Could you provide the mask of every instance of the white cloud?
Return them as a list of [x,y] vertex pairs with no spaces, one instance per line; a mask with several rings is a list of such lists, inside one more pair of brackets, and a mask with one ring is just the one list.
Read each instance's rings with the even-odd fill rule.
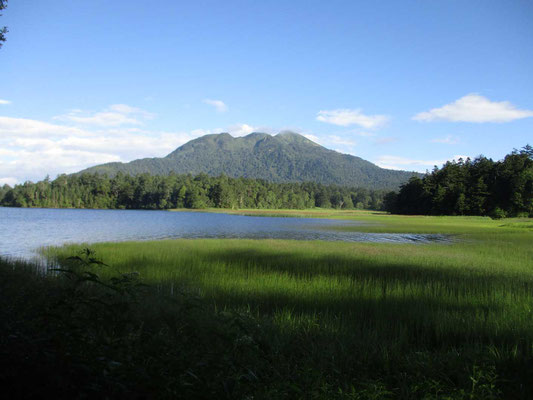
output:
[[[76,126],[73,120],[69,120],[69,126],[61,124],[22,118],[0,117],[0,179],[8,179],[10,184],[31,180],[36,181],[44,178],[47,174],[53,177],[62,173],[72,173],[97,164],[115,161],[127,162],[139,158],[164,156],[190,140],[208,134],[226,131],[235,136],[241,136],[256,131],[270,131],[270,128],[261,128],[242,123],[231,126],[226,130],[222,129],[210,130],[198,129],[187,132],[171,132],[142,129],[137,126],[131,127],[113,126],[103,127],[99,126],[83,127]],[[110,106],[107,110],[125,115],[135,114],[140,115],[142,110],[123,105]],[[80,112],[75,110],[70,113]]]
[[288,130],[291,131],[295,131],[292,129],[284,129],[286,128],[279,129],[275,129],[271,127],[267,126],[256,126],[243,123],[239,123],[237,124],[231,125],[225,129],[219,128],[212,130],[211,129],[211,133],[227,132],[235,137],[244,136],[254,132],[259,132],[274,135],[280,132]]
[[[51,146],[59,146],[65,150],[83,150],[101,154],[111,152],[116,155],[118,161],[128,161],[132,159],[159,156],[165,156],[176,148],[190,140],[201,135],[195,135],[191,133],[182,133],[139,131],[120,130],[109,132],[110,131],[95,132],[93,136],[87,137],[82,137],[70,136],[47,144]],[[42,145],[46,148],[46,143]],[[28,143],[25,148],[29,147]]]
[[384,115],[364,115],[360,109],[339,109],[335,110],[320,110],[316,118],[319,121],[341,126],[346,126],[357,125],[367,129],[372,129],[377,128],[385,124],[389,118]]
[[354,141],[344,138],[334,135],[330,135],[329,137],[328,135],[329,142],[334,144],[336,145],[355,146],[357,143]]
[[208,99],[204,99],[203,101],[204,103],[212,106],[215,107],[216,111],[219,112],[224,112],[228,111],[228,107],[224,102],[220,100]]
[[391,156],[380,156],[375,162],[375,164],[382,168],[397,170],[405,170],[421,172],[425,172],[432,169],[436,165],[440,165],[446,161],[440,160],[425,160],[409,159],[401,157]]
[[142,131],[134,129],[95,130],[93,131],[80,131],[72,134],[56,136],[48,135],[38,131],[21,135],[20,132],[3,134],[0,138],[0,177],[9,177],[21,182],[28,180],[41,180],[48,174],[53,177],[61,173],[72,173],[96,164],[114,161],[129,161],[133,159],[148,157],[160,157],[166,155],[181,145],[201,135],[184,132],[164,132]]
[[348,147],[353,147],[358,145],[358,142],[352,139],[351,136],[355,135],[364,137],[369,136],[376,136],[370,133],[357,131],[348,131],[339,135],[329,135],[320,137],[309,133],[302,133],[302,135],[310,140],[323,146],[327,146],[329,148],[333,148],[340,145],[346,147],[341,150],[334,150],[346,154],[350,154]]
[[124,125],[142,125],[144,120],[148,120],[153,118],[153,114],[141,109],[124,104],[116,104],[108,107],[106,110],[90,114],[85,113],[81,110],[75,109],[66,114],[54,117],[55,120],[78,123],[85,125],[91,125],[105,127],[112,127]]
[[[340,145],[343,146],[352,147],[357,145],[357,142],[349,138],[344,137],[336,135],[330,135],[318,137],[318,136],[311,134],[303,134],[303,136],[310,140],[323,146],[327,146],[329,148],[333,148]],[[346,154],[348,150],[346,147],[341,150],[336,148],[335,151],[341,152]]]
[[[10,183],[41,179],[48,174],[52,176],[62,173],[72,173],[93,165],[114,161],[129,161],[135,158],[164,156],[186,142],[204,134],[206,131],[182,132],[170,132],[143,130],[136,127],[103,127],[83,128],[30,119],[5,117],[0,116],[0,179],[9,178]],[[125,105],[113,105],[108,108],[109,112],[124,115],[136,115],[146,119],[152,117],[141,110]],[[71,118],[68,123],[75,123]],[[74,115],[80,111],[73,110]]]
[[234,137],[246,136],[247,135],[254,132],[257,132],[259,128],[247,124],[241,123],[243,124],[235,124],[231,126],[226,131]]
[[0,99],[0,105],[6,105],[11,104],[11,101],[3,99]]
[[420,172],[424,172],[427,170],[431,170],[435,165],[441,167],[445,162],[454,160],[457,161],[461,158],[465,161],[469,156],[461,155],[455,155],[448,159],[435,159],[431,160],[417,159],[412,159],[389,155],[383,155],[373,162],[383,168],[398,170],[407,170]]
[[455,144],[459,143],[459,138],[456,137],[451,135],[449,135],[444,138],[437,138],[430,141],[434,143],[449,144]]
[[483,96],[476,94],[469,94],[452,103],[417,114],[412,119],[419,121],[437,121],[468,122],[480,123],[489,122],[509,122],[515,120],[533,116],[533,110],[522,110],[518,109],[508,101],[498,102],[493,102]]
[[36,135],[41,136],[62,136],[76,134],[84,134],[81,129],[74,127],[68,127],[36,120],[20,118],[2,117],[0,115],[0,130],[4,138],[8,134],[24,136],[32,136]]
[[2,186],[6,184],[12,187],[18,182],[17,178],[13,177],[2,177],[4,178],[0,178],[0,186]]
[[10,176],[13,183],[29,180],[35,181],[42,179],[48,174],[52,176],[62,173],[71,173],[90,165],[113,161],[119,161],[119,157],[113,154],[97,153],[89,151],[75,150],[68,150],[63,148],[59,145],[55,145],[38,151],[32,150],[21,149],[13,151],[13,158],[8,160],[0,159],[0,176]]
[[314,135],[310,134],[304,134],[303,136],[312,141],[316,143],[320,144],[321,140],[320,138]]

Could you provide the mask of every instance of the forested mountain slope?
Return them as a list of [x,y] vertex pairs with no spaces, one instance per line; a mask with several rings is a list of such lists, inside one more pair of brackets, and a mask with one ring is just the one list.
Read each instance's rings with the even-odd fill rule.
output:
[[204,173],[214,176],[224,174],[230,177],[241,177],[263,179],[274,182],[301,182],[310,181],[325,184],[332,184],[381,189],[396,189],[416,173],[383,169],[359,157],[339,153],[319,145],[301,135],[291,132],[283,132],[274,136],[264,133],[252,133],[244,137],[235,138],[227,133],[206,135],[186,143],[165,157],[140,159],[127,163],[113,162],[92,167],[80,172],[90,172],[105,173],[112,177],[119,172],[134,175],[145,173],[156,175],[165,175],[172,172],[180,174],[193,174]]

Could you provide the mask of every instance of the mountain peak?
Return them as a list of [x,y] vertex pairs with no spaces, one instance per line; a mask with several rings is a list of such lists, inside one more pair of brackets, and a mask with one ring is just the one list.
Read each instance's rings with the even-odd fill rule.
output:
[[300,139],[307,139],[302,135],[301,134],[288,130],[284,130],[286,131],[282,131],[277,134],[276,137],[281,138]]
[[245,136],[243,136],[243,138],[248,139],[261,139],[265,137],[270,136],[269,134],[260,132],[253,132]]
[[127,163],[109,163],[87,169],[81,172],[104,173],[112,176],[120,172],[133,175],[144,173],[155,175],[165,175],[170,173],[193,174],[205,173],[214,176],[222,174],[232,177],[245,177],[261,179],[276,182],[312,182],[382,189],[394,189],[409,179],[413,173],[383,169],[358,157],[338,153],[327,149],[313,142],[302,135],[291,131],[283,131],[274,136],[260,132],[255,132],[243,137],[234,137],[227,133],[211,134],[197,138],[181,146],[163,158],[150,158],[137,160]]
[[287,142],[295,143],[310,144],[317,146],[319,146],[318,144],[312,141],[303,135],[289,130],[285,130],[287,131],[282,131],[275,136],[275,137],[283,140]]
[[281,136],[279,137],[288,136],[286,137],[293,136],[303,136],[293,131],[289,130],[283,130],[285,131],[281,131],[275,136]]

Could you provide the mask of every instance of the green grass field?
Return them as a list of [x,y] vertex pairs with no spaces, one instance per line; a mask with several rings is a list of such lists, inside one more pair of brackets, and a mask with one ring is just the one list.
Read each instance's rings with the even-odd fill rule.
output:
[[[104,277],[135,271],[140,280],[166,298],[194,297],[203,304],[205,314],[220,318],[237,318],[246,327],[228,347],[235,349],[236,343],[247,342],[244,372],[232,379],[239,391],[216,393],[221,398],[306,398],[372,399],[401,398],[448,399],[533,398],[533,223],[531,219],[494,220],[475,217],[409,217],[357,211],[270,211],[244,210],[242,214],[354,219],[366,224],[339,228],[375,232],[444,233],[453,236],[453,242],[444,244],[399,244],[269,240],[169,240],[146,242],[107,243],[91,245],[99,258],[110,266],[96,268]],[[47,256],[66,266],[65,257],[75,254],[85,245],[74,245],[46,251]],[[199,367],[191,373],[203,382],[215,379]],[[232,352],[229,359],[239,358]]]
[[[102,260],[122,272],[137,271],[143,281],[167,294],[185,290],[195,292],[217,310],[245,313],[265,327],[269,338],[283,357],[288,376],[294,373],[299,386],[306,381],[305,374],[314,378],[305,385],[332,385],[343,390],[368,390],[367,386],[395,397],[420,397],[427,394],[486,398],[503,394],[518,398],[532,394],[528,378],[533,372],[533,245],[533,222],[529,220],[495,220],[473,217],[408,217],[356,211],[246,211],[242,214],[352,219],[362,221],[365,225],[338,228],[377,232],[444,233],[454,236],[453,244],[401,244],[308,242],[273,240],[171,240],[152,242],[108,243],[91,246]],[[72,255],[80,246],[69,246],[59,250],[59,255]],[[293,350],[295,366],[287,360]]]

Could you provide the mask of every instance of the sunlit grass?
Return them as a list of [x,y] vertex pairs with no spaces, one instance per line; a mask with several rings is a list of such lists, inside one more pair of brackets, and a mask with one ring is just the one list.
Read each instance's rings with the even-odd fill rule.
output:
[[[395,336],[391,331],[403,331],[406,320],[410,325],[419,325],[421,317],[429,329],[437,333],[459,333],[471,330],[473,335],[502,337],[509,334],[507,327],[514,326],[532,301],[529,290],[533,283],[531,264],[532,249],[526,248],[520,249],[520,243],[485,243],[478,240],[451,245],[401,245],[381,244],[232,240],[188,240],[102,244],[92,246],[103,260],[123,271],[137,270],[146,282],[157,285],[193,288],[219,307],[249,308],[258,315],[273,315],[277,321],[282,321],[278,314],[290,308],[293,327],[299,315],[305,321],[310,313],[323,315],[317,321],[329,324],[333,320],[350,330],[356,325],[366,326],[370,324],[387,326],[388,336]],[[525,332],[533,327],[528,321],[525,326],[515,328]],[[74,254],[77,247],[67,247],[64,254]],[[505,235],[504,239],[511,241],[511,237]],[[468,327],[462,324],[468,318]]]
[[[380,377],[387,362],[410,363],[424,353],[438,361],[458,352],[451,364],[433,372],[451,378],[458,363],[463,366],[478,364],[496,368],[499,376],[514,380],[533,366],[533,231],[529,228],[531,220],[496,220],[472,217],[404,217],[361,212],[345,213],[329,212],[326,217],[340,217],[363,221],[369,224],[341,228],[371,232],[447,233],[458,239],[449,244],[399,244],[269,240],[170,240],[147,242],[106,243],[91,245],[101,259],[121,271],[138,271],[142,280],[168,294],[176,293],[183,289],[197,293],[217,310],[246,312],[273,330],[268,334],[287,345],[297,340],[308,356],[317,358],[316,368],[329,357],[334,357],[334,368],[347,368],[342,374],[350,375],[350,363],[354,356],[380,366],[372,378]],[[48,251],[50,257],[64,257],[76,253],[83,245],[73,245]],[[421,371],[435,361],[428,361]]]

